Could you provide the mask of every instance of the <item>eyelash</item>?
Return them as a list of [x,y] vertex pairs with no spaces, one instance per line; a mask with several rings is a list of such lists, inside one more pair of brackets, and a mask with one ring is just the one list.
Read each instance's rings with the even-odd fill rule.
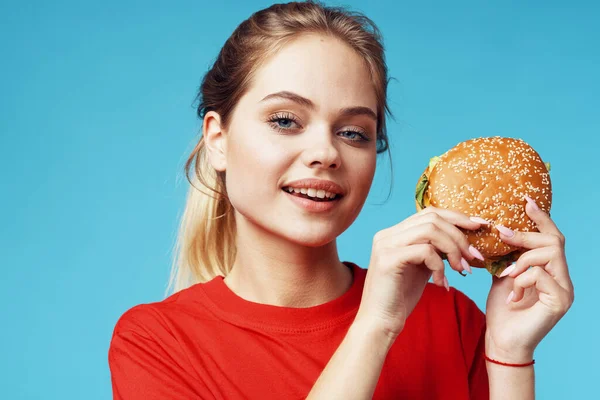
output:
[[[283,132],[293,128],[282,128],[276,123],[281,120],[288,120],[294,123],[298,123],[296,118],[292,114],[284,113],[282,114],[276,114],[270,117],[267,122],[271,125],[271,127],[279,132]],[[353,129],[347,129],[342,132],[349,132],[357,134],[361,139],[350,139],[351,141],[358,142],[362,141],[367,142],[371,140],[361,131]]]

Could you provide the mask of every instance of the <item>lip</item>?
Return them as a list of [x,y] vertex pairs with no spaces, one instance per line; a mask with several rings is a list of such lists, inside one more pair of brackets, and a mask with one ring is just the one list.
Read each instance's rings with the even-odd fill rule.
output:
[[331,210],[336,207],[341,200],[341,197],[336,196],[335,200],[319,202],[296,196],[284,190],[282,190],[286,195],[293,202],[297,205],[306,210],[312,212],[326,212]]
[[286,183],[282,187],[282,189],[286,187],[299,188],[310,188],[318,190],[323,190],[329,192],[334,193],[341,197],[345,195],[345,191],[341,186],[334,182],[329,180],[315,179],[309,178],[307,179],[302,179]]

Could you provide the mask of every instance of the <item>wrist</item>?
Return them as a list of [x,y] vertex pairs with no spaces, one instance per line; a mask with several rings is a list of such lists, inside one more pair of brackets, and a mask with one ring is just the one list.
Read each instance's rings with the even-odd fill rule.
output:
[[349,329],[349,334],[362,340],[368,341],[377,345],[382,351],[386,352],[390,349],[398,335],[398,333],[391,332],[381,328],[375,324],[373,324],[361,319],[355,319]]
[[520,345],[518,342],[512,341],[512,343],[504,343],[501,345],[496,341],[493,338],[490,331],[488,330],[485,336],[485,353],[487,357],[501,362],[513,364],[525,364],[530,362],[533,360],[535,347]]
[[486,360],[485,364],[489,382],[489,387],[490,399],[503,399],[508,398],[531,399],[535,399],[535,369],[533,363],[533,351],[526,351],[525,349],[508,351],[504,349],[488,345],[486,344]]
[[534,358],[534,354],[533,350],[523,349],[516,349],[508,350],[504,349],[491,345],[486,344],[485,351],[485,355],[489,358],[503,363],[514,364],[526,364],[531,362]]

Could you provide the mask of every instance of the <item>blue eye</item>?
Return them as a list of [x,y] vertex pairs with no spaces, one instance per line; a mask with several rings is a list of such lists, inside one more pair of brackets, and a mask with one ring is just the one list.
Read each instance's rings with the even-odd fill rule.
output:
[[286,118],[278,118],[276,121],[280,127],[285,128],[290,128],[293,122],[295,122],[290,119]]
[[[280,132],[288,131],[293,130],[300,128],[298,121],[295,116],[289,113],[279,113],[281,114],[276,114],[270,117],[267,122],[271,125],[272,128]],[[345,137],[349,140],[353,142],[369,142],[370,140],[368,136],[361,131],[351,129],[339,132],[343,135],[351,134]],[[296,127],[293,127],[295,123]]]
[[355,137],[358,137],[358,139],[353,139],[347,136],[351,141],[369,141],[369,140],[365,135],[358,131],[351,130],[347,130],[340,133],[347,133],[355,135]]
[[296,119],[290,114],[277,114],[268,119],[268,123],[275,129],[280,131],[292,129],[294,128],[293,124],[298,125]]

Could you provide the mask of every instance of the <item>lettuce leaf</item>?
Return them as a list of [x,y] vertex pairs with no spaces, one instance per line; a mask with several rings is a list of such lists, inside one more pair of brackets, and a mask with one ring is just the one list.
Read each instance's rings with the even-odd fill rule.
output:
[[421,209],[424,209],[426,206],[424,202],[425,196],[424,196],[427,190],[429,183],[427,172],[431,173],[431,172],[440,159],[439,155],[430,159],[429,163],[428,168],[425,172],[421,177],[420,181],[417,186],[415,198]]
[[496,260],[486,260],[484,263],[486,269],[493,275],[498,276],[513,262],[515,257],[513,253],[509,253]]
[[415,198],[421,209],[425,208],[424,201],[424,195],[428,187],[429,181],[427,175],[424,173],[421,177],[421,179],[418,184],[416,190],[416,194]]

